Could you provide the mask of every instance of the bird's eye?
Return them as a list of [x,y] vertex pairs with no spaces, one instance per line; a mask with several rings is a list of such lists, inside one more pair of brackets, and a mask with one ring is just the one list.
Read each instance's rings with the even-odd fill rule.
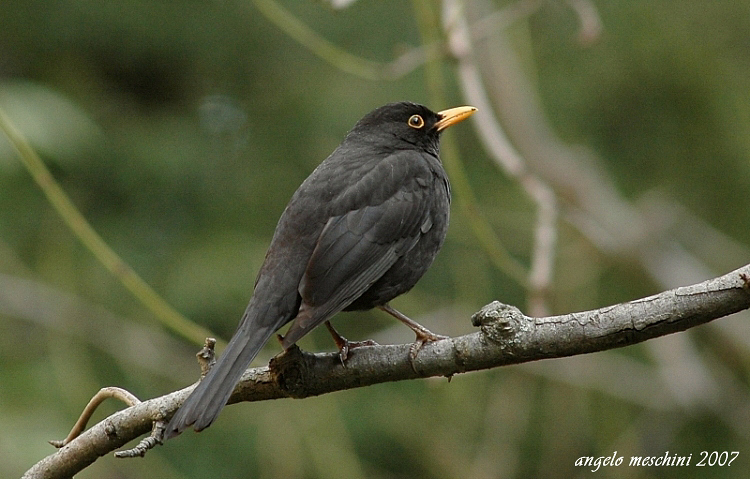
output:
[[410,117],[408,121],[408,125],[413,128],[418,129],[422,128],[424,125],[424,121],[423,119],[420,115],[416,114]]

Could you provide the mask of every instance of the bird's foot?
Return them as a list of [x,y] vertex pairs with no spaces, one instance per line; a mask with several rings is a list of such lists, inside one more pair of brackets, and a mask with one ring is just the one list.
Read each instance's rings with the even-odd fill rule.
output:
[[355,341],[350,341],[344,338],[342,338],[345,342],[341,345],[336,345],[339,346],[339,355],[342,365],[345,365],[345,361],[346,361],[351,350],[359,347],[372,346],[378,346],[379,344],[373,340]]
[[420,325],[417,324],[418,328],[413,328],[416,335],[416,341],[410,346],[409,353],[409,357],[412,364],[419,352],[426,343],[450,338],[446,336],[433,333]]
[[334,340],[339,351],[339,355],[342,365],[345,365],[345,362],[348,358],[350,351],[358,347],[371,346],[376,346],[379,344],[372,340],[358,341],[350,341],[338,333],[328,321],[325,322],[326,326]]
[[418,353],[426,343],[449,338],[446,336],[440,335],[433,333],[423,326],[415,321],[412,320],[388,304],[385,304],[378,307],[380,309],[390,314],[413,330],[416,335],[416,339],[409,349],[409,356],[412,367],[416,372],[414,361]]

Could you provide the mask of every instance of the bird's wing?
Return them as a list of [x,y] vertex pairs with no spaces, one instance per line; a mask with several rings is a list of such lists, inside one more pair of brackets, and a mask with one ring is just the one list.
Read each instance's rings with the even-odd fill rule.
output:
[[425,160],[413,152],[402,152],[382,161],[345,192],[339,200],[342,204],[350,204],[353,208],[329,219],[322,231],[309,261],[299,289],[303,307],[283,341],[286,348],[316,326],[343,309],[360,296],[407,252],[414,247],[421,235],[428,231],[432,225],[429,209],[433,176]]

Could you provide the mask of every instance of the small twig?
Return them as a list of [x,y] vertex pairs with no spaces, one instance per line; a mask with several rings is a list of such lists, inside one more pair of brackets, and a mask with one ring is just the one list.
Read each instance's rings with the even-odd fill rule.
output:
[[82,433],[85,429],[86,425],[96,409],[105,400],[111,398],[117,399],[123,402],[129,407],[139,404],[141,401],[131,393],[121,388],[115,387],[106,387],[99,390],[92,398],[84,409],[76,423],[66,438],[62,440],[50,440],[49,443],[55,447],[60,448],[68,444]]
[[196,354],[196,357],[200,366],[201,372],[201,377],[204,377],[215,363],[216,361],[215,352],[216,338],[206,337],[203,348]]
[[[139,442],[134,448],[115,452],[115,458],[123,458],[144,457],[146,453],[157,445],[162,443],[167,422],[164,419],[154,420],[151,434]],[[201,377],[204,377],[216,362],[215,352],[216,338],[207,337],[204,342],[204,346],[196,355],[201,371]]]

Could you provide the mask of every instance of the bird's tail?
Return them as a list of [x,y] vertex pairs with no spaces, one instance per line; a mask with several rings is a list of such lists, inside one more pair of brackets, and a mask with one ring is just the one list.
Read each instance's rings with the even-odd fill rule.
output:
[[200,431],[211,425],[226,404],[240,378],[246,369],[273,333],[286,322],[286,318],[281,318],[271,324],[256,324],[263,321],[253,321],[253,309],[250,305],[234,335],[221,356],[183,404],[168,424],[164,436],[165,440],[176,436],[192,425],[196,431]]

